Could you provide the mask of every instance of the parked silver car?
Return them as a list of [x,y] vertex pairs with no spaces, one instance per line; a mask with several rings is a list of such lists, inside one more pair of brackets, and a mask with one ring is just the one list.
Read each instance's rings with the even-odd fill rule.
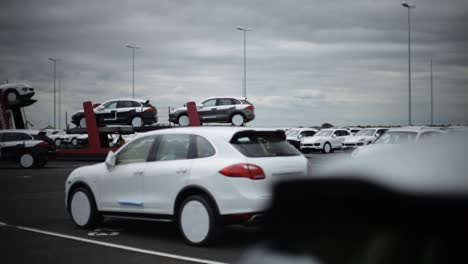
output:
[[[240,98],[238,97],[214,97],[203,100],[205,101],[197,105],[197,109],[201,123],[231,123],[235,126],[241,126],[248,122],[252,121],[255,117],[253,104],[248,101],[245,97]],[[185,106],[174,110],[169,114],[169,121],[182,126],[189,126],[189,121],[187,109]]]

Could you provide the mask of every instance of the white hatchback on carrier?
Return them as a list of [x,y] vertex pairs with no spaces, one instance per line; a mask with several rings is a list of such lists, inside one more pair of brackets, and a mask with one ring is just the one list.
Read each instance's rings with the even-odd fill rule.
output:
[[186,241],[193,245],[205,245],[213,241],[219,233],[221,226],[229,224],[249,224],[260,220],[271,198],[271,186],[275,181],[307,175],[307,159],[285,140],[284,131],[260,130],[249,128],[217,127],[192,127],[168,129],[150,132],[139,135],[119,149],[116,153],[110,153],[104,163],[78,168],[71,173],[66,182],[66,205],[72,219],[77,226],[85,228],[96,225],[102,217],[162,221],[176,221]]

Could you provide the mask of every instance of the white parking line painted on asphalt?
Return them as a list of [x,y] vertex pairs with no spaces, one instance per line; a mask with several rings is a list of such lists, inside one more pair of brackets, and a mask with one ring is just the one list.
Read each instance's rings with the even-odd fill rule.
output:
[[149,250],[128,246],[121,245],[113,243],[103,242],[84,238],[56,233],[38,229],[19,226],[16,226],[18,229],[52,236],[73,240],[103,246],[125,250],[145,254],[152,255],[174,259],[192,262],[198,263],[209,264],[226,264],[226,263],[208,260],[190,257],[173,254],[155,251]]

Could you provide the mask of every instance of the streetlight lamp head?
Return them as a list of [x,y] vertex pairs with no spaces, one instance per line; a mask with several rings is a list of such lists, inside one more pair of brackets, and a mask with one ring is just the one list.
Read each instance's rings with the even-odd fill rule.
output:
[[415,5],[411,5],[406,2],[402,2],[402,6],[409,9],[411,8],[415,8],[416,6]]

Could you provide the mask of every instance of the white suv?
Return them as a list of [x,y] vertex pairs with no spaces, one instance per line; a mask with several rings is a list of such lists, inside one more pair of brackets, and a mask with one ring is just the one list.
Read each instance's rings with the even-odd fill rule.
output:
[[140,219],[159,221],[176,221],[186,241],[194,245],[204,245],[215,239],[221,225],[228,224],[251,223],[260,219],[271,197],[271,185],[276,181],[307,175],[307,161],[304,156],[285,141],[284,133],[279,131],[224,127],[199,127],[197,128],[174,128],[144,133],[136,137],[114,153],[109,154],[105,163],[78,168],[72,172],[66,181],[66,206],[75,224],[80,227],[90,227],[96,224],[100,216],[113,218]]
[[342,142],[351,136],[350,130],[340,129],[323,129],[318,132],[312,137],[307,137],[302,140],[300,146],[300,150],[304,152],[308,150],[320,150],[324,153],[329,153],[333,151],[333,150],[342,149]]
[[389,128],[366,128],[359,131],[353,136],[346,139],[342,144],[344,150],[352,150],[357,147],[371,144],[376,140],[382,136],[388,129]]

